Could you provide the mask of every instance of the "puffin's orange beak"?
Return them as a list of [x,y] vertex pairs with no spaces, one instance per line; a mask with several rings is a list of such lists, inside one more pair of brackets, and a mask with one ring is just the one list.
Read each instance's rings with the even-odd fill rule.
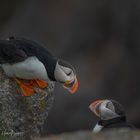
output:
[[72,94],[76,92],[78,88],[78,81],[76,77],[74,84],[73,85],[69,90]]
[[72,94],[76,92],[78,88],[78,81],[76,77],[74,81],[74,82],[65,81],[67,82],[64,84],[64,88],[66,88],[71,92],[69,93],[73,93]]
[[105,101],[103,100],[97,100],[93,102],[92,102],[89,107],[92,112],[93,112],[98,116],[100,116],[99,111],[99,105],[103,102]]

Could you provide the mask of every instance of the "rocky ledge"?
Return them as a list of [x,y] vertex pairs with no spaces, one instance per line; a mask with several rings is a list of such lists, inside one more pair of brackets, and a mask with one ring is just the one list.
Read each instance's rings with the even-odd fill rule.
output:
[[6,139],[7,140],[30,140],[31,137],[39,137],[45,120],[46,120],[48,113],[52,105],[54,98],[53,93],[52,95],[52,90],[54,87],[54,83],[49,83],[50,87],[42,90],[37,88],[35,89],[37,93],[29,97],[22,96],[19,86],[15,81],[7,77],[1,69],[0,70],[0,134],[1,132],[0,140]]
[[140,140],[140,131],[138,130],[134,131],[125,129],[115,130],[114,128],[114,130],[103,132],[95,134],[91,133],[93,132],[87,131],[80,131],[72,133],[66,133],[58,135],[50,136],[46,138],[38,139],[32,139],[35,140]]

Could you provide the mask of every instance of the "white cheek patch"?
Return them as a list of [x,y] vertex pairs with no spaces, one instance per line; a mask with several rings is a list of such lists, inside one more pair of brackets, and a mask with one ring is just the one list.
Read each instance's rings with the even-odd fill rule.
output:
[[72,70],[69,68],[62,66],[60,66],[63,71],[67,74],[71,72]]
[[101,113],[101,118],[102,120],[106,120],[114,118],[119,116],[119,115],[115,113],[115,110],[113,106],[112,108],[113,110],[107,108],[106,105],[108,101],[106,101],[102,103],[100,107]]
[[75,76],[73,71],[72,70],[72,69],[62,66],[61,67],[62,69],[66,75],[67,81],[73,82],[75,80],[76,76]]
[[[56,67],[54,73],[54,74],[56,81],[58,81],[64,83],[67,81],[74,81],[75,77],[73,71],[72,72],[70,71],[72,70],[63,66],[60,66],[57,62]],[[66,75],[69,73],[70,73],[70,72],[72,73],[70,75]]]
[[67,78],[66,79],[66,74],[64,72],[61,68],[59,64],[58,65],[58,61],[55,68],[54,74],[56,81],[58,81],[64,83],[65,82]]

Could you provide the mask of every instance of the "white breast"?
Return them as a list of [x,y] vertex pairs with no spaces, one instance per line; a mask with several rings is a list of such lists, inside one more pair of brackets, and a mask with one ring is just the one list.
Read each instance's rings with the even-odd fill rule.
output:
[[96,133],[100,132],[103,128],[103,126],[98,124],[98,122],[93,129],[93,131],[91,132]]
[[15,77],[13,76],[23,79],[28,79],[26,80],[33,79],[38,79],[47,81],[49,80],[45,67],[42,62],[37,59],[39,58],[34,57],[30,57],[25,60],[26,61],[15,63],[17,64],[3,64],[1,65],[6,74],[10,77]]

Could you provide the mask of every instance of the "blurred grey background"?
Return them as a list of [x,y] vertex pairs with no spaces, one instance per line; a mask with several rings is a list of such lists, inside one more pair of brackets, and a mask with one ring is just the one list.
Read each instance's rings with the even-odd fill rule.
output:
[[77,93],[73,95],[70,94],[57,83],[54,93],[55,91],[55,100],[54,105],[44,126],[43,135],[86,129],[92,129],[97,120],[97,118],[92,114],[88,108],[89,104],[94,100],[101,98],[101,99],[108,98],[117,100],[125,107],[129,122],[131,122],[140,128],[140,113],[139,109],[140,105],[140,0],[19,0],[2,0],[0,6],[0,38],[3,39],[13,35],[35,40],[43,44],[56,56],[64,59],[70,62],[76,69],[79,82],[79,89]]

